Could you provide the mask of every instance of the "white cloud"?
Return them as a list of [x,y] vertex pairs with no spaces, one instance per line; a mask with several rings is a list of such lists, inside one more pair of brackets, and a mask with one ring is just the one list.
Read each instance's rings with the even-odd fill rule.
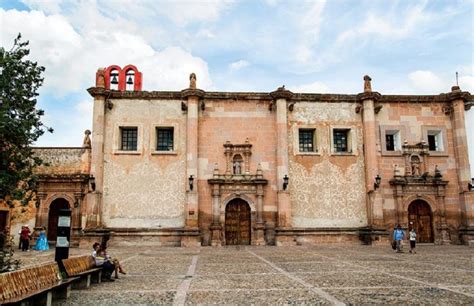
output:
[[[209,88],[212,84],[206,62],[201,59],[178,47],[169,47],[160,51],[156,50],[139,35],[125,31],[125,28],[120,26],[111,20],[105,30],[100,27],[83,27],[79,32],[74,29],[65,17],[58,15],[46,15],[42,12],[34,11],[29,12],[12,10],[5,11],[0,8],[0,16],[4,30],[0,43],[6,46],[11,45],[18,32],[21,32],[24,38],[30,40],[31,58],[46,67],[44,89],[57,95],[61,95],[72,92],[82,92],[88,87],[94,85],[94,79],[95,71],[100,67],[116,64],[123,66],[127,64],[135,64],[144,75],[143,89],[154,89],[179,90],[187,86],[189,72],[194,72],[198,74],[198,84],[202,89]],[[83,22],[88,23],[89,18],[85,18]],[[88,15],[99,13],[95,11]]]
[[434,94],[442,92],[446,86],[447,83],[443,82],[441,78],[431,71],[420,70],[409,73],[408,77],[412,85],[417,92],[417,93]]
[[327,93],[329,89],[327,85],[321,82],[316,81],[312,83],[299,85],[290,87],[290,90],[296,93]]
[[251,64],[248,61],[244,60],[240,60],[229,64],[229,68],[234,71],[239,70],[243,68],[247,67]]
[[83,100],[79,102],[75,105],[75,108],[81,116],[86,117],[92,117],[93,109],[93,103],[92,99],[88,100]]

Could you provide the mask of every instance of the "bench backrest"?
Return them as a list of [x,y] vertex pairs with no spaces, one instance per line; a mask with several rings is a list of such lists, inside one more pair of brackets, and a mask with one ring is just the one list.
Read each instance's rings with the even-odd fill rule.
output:
[[85,255],[87,256],[81,256],[73,257],[66,259],[62,260],[64,266],[68,275],[69,276],[73,276],[91,269],[95,268],[95,262],[93,257],[89,255]]
[[61,280],[61,277],[58,266],[56,262],[53,262],[14,271],[0,274],[0,302],[10,299],[16,298],[28,293],[49,287]]

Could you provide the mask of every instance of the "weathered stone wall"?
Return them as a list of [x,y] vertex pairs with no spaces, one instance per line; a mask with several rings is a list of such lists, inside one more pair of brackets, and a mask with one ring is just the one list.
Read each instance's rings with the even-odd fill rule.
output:
[[[107,109],[105,116],[104,168],[103,219],[105,226],[110,227],[137,228],[151,228],[180,227],[184,225],[184,217],[186,178],[185,166],[186,122],[181,107],[181,101],[171,100],[112,100],[113,106],[112,110]],[[175,127],[175,152],[168,154],[156,154],[153,146],[156,135],[155,130],[156,125]],[[119,133],[119,127],[126,125],[138,127],[138,152],[118,152]]]
[[41,158],[45,164],[35,169],[35,173],[40,174],[60,174],[62,175],[84,173],[86,170],[84,163],[87,163],[84,156],[89,152],[82,148],[61,148],[47,147],[43,148],[39,147],[33,149],[35,155]]
[[[391,156],[382,152],[382,137],[381,126],[400,126],[402,133],[401,137],[402,141],[406,140],[408,144],[416,144],[423,140],[427,141],[425,133],[423,131],[428,126],[444,128],[443,132],[445,151],[432,153],[426,157],[426,171],[433,175],[436,164],[443,175],[443,179],[449,181],[446,190],[445,205],[446,203],[446,219],[451,232],[453,232],[459,227],[461,220],[460,216],[461,210],[459,196],[459,187],[457,171],[457,165],[453,142],[453,133],[450,115],[445,113],[443,109],[445,105],[441,103],[384,103],[382,108],[376,116],[377,131],[378,135],[377,137],[380,171],[383,178],[381,187],[384,200],[384,214],[387,225],[392,225],[396,223],[395,214],[396,204],[393,187],[389,185],[389,181],[394,175],[394,165],[405,167],[405,157],[401,153]],[[436,204],[434,195],[429,202],[430,206],[436,210],[433,222],[438,223],[438,216],[440,208]],[[455,242],[457,238],[455,235],[450,238]],[[420,190],[420,195],[424,194]],[[406,219],[402,222],[408,222]]]
[[[199,191],[200,227],[204,234],[203,239],[205,245],[208,239],[208,231],[212,215],[212,193],[207,180],[212,178],[214,166],[217,162],[220,174],[225,173],[226,165],[226,158],[224,152],[224,145],[228,140],[233,144],[244,144],[247,138],[252,146],[250,160],[250,173],[255,175],[259,162],[262,167],[264,179],[268,179],[268,185],[264,187],[263,210],[263,217],[265,221],[275,221],[277,209],[276,187],[276,138],[275,113],[269,110],[269,101],[255,100],[236,100],[232,99],[220,100],[215,99],[206,101],[205,111],[199,113],[199,179],[198,183]],[[229,199],[222,197],[221,202]]]
[[[290,194],[292,210],[292,222],[294,227],[358,227],[367,225],[366,199],[364,166],[362,125],[360,115],[355,112],[356,103],[329,103],[299,102],[295,104],[293,112],[289,112],[289,160]],[[352,153],[343,155],[332,153],[332,147],[331,128],[350,128],[352,132]],[[318,152],[314,154],[299,154],[298,149],[298,128],[316,128],[316,135]]]

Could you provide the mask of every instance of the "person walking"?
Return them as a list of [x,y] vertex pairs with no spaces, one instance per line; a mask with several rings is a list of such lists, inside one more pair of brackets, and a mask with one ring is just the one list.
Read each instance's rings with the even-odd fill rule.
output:
[[399,223],[397,227],[394,231],[393,236],[396,243],[396,247],[397,253],[402,253],[402,240],[404,239],[405,235],[404,231],[402,229],[400,224]]
[[20,236],[22,248],[22,251],[29,251],[29,241],[31,232],[28,225],[26,225],[22,228]]
[[416,254],[415,248],[416,246],[416,232],[414,228],[412,228],[412,229],[409,233],[410,247],[410,251],[408,252]]

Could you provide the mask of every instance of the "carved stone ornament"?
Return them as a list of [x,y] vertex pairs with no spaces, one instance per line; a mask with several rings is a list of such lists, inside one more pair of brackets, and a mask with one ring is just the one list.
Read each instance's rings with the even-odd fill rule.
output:
[[196,82],[197,80],[196,75],[195,73],[191,73],[189,77],[190,81],[189,87],[190,89],[194,89],[198,88],[196,86]]
[[270,96],[275,100],[280,99],[285,99],[289,100],[293,97],[293,93],[285,88],[285,85],[284,85],[280,87],[279,87],[276,91],[270,92]]
[[371,81],[372,79],[369,77],[371,76],[365,75],[363,79],[364,81],[364,92],[372,92]]
[[83,144],[82,147],[85,148],[91,148],[91,138],[90,140],[91,131],[87,129],[87,131],[86,129],[84,133],[85,135],[83,140]]

